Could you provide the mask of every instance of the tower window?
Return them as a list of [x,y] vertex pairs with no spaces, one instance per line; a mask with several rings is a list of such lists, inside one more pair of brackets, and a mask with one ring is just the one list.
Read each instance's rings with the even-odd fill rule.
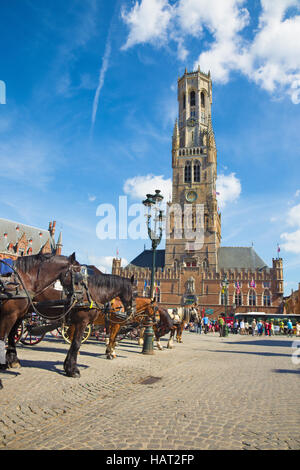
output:
[[183,109],[186,109],[186,96],[187,95],[183,94]]
[[195,91],[191,91],[190,96],[190,106],[195,106],[196,104],[196,96]]
[[205,96],[203,92],[201,92],[201,106],[204,107],[205,107]]
[[199,161],[196,161],[194,164],[194,182],[200,182],[200,165]]
[[191,162],[187,161],[189,162],[186,162],[184,173],[184,181],[187,182],[191,182]]

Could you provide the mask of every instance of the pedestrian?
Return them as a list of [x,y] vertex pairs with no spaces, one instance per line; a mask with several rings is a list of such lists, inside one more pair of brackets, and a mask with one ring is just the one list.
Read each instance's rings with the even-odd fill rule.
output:
[[196,309],[197,308],[193,308],[193,315],[194,329],[195,333],[198,333],[199,327],[199,321],[200,321],[198,313]]
[[261,336],[263,333],[263,327],[262,322],[263,321],[259,320],[257,326],[258,331],[258,335]]
[[293,327],[292,323],[290,319],[288,319],[287,326],[287,332],[288,336],[292,336],[294,332],[293,331]]
[[207,334],[208,332],[209,320],[206,314],[203,320],[204,328],[204,333]]
[[268,336],[269,334],[269,324],[267,320],[265,323],[265,335]]
[[218,320],[219,330],[220,337],[224,336],[224,318],[220,316]]
[[280,328],[280,334],[284,334],[284,323],[282,320],[279,324]]
[[296,336],[300,336],[300,323],[299,320],[296,324]]
[[245,323],[243,319],[240,321],[240,334],[243,335],[245,334]]
[[247,320],[246,319],[245,326],[245,334],[248,335],[249,333],[249,324]]
[[234,325],[234,334],[238,334],[238,329],[239,325],[237,320],[235,320]]
[[256,326],[256,322],[255,318],[254,318],[251,323],[252,332],[252,336],[256,335],[255,334]]

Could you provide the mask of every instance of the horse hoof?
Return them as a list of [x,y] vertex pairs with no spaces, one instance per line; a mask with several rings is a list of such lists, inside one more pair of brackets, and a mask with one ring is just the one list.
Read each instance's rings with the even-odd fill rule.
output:
[[4,370],[8,369],[8,364],[7,363],[5,364],[0,364],[0,370]]
[[66,374],[68,377],[75,378],[80,378],[80,374],[79,370],[75,370],[77,371],[70,372],[66,372]]
[[3,389],[3,385],[1,379],[0,382],[0,390]]
[[8,364],[8,368],[17,369],[17,368],[21,368],[21,365],[19,361],[16,361]]

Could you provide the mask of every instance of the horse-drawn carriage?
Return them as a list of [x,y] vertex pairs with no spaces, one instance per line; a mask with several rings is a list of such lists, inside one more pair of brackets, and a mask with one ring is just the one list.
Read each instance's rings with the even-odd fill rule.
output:
[[[75,260],[75,253],[69,257],[49,254],[39,254],[19,258],[13,262],[0,260],[8,269],[0,278],[0,368],[19,367],[20,363],[17,354],[15,340],[25,319],[26,330],[33,335],[41,335],[45,332],[66,324],[74,327],[71,343],[64,365],[66,375],[77,378],[80,374],[76,364],[79,349],[84,331],[98,316],[100,312],[104,312],[106,302],[115,297],[119,297],[124,307],[123,318],[128,317],[134,310],[134,300],[135,294],[133,280],[111,275],[105,275],[92,266],[92,276],[84,276],[83,267]],[[57,289],[57,281],[61,283],[62,289]]]

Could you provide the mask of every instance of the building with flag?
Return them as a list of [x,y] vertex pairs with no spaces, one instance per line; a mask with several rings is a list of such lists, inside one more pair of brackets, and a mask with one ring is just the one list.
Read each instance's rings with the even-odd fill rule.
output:
[[[172,140],[172,201],[170,206],[179,208],[181,227],[185,227],[185,206],[190,207],[190,234],[185,231],[178,233],[176,224],[179,220],[170,212],[169,217],[169,230],[165,248],[156,251],[155,296],[163,307],[183,306],[195,303],[214,317],[225,311],[225,302],[228,313],[254,311],[281,312],[283,308],[283,267],[281,258],[273,259],[271,267],[257,254],[253,247],[221,247],[221,214],[218,208],[216,187],[217,171],[217,151],[211,116],[212,92],[212,84],[210,73],[206,74],[199,69],[195,72],[185,73],[178,81],[178,118],[175,123]],[[120,258],[113,259],[112,273],[128,277],[134,274],[140,294],[146,293],[145,282],[151,279],[152,251],[144,249],[128,266],[122,268]],[[197,226],[197,206],[202,208],[202,226]],[[201,231],[201,244],[194,239]],[[228,282],[225,293],[224,288],[225,278]]]

